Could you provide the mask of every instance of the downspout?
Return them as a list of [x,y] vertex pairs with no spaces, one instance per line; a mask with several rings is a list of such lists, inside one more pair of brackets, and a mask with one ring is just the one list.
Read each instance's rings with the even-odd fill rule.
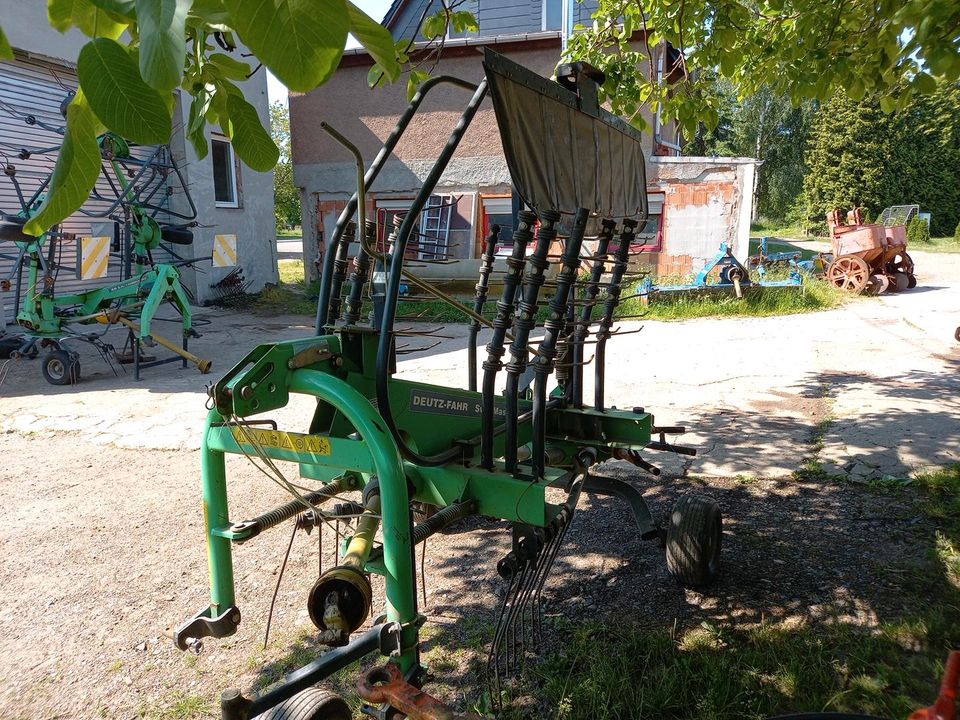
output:
[[[655,116],[654,137],[654,142],[658,145],[674,150],[678,155],[682,150],[681,145],[664,139],[661,134],[662,125],[661,118],[661,110],[659,102]],[[658,86],[662,86],[664,73],[664,65],[667,46],[663,42],[659,47],[657,69],[657,82]]]
[[[566,52],[570,39],[573,34],[575,13],[574,8],[577,0],[563,0],[562,9],[561,56],[563,56]],[[545,12],[545,4],[544,6],[544,14]]]

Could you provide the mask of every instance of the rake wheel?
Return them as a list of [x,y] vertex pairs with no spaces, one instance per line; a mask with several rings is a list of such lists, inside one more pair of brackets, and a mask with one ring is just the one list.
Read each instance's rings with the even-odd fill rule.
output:
[[80,378],[80,363],[75,355],[64,350],[58,350],[50,351],[43,359],[41,369],[43,375],[47,382],[53,385],[64,385],[75,384]]
[[699,587],[707,585],[715,579],[719,573],[722,536],[722,516],[718,503],[711,497],[691,494],[683,496],[675,503],[670,516],[666,542],[666,557],[668,569],[680,585],[690,587]]
[[840,256],[829,264],[826,271],[827,279],[838,288],[855,293],[861,293],[866,288],[870,275],[869,267],[865,261],[859,257],[854,255]]
[[257,716],[257,720],[352,720],[352,713],[349,706],[342,698],[332,691],[318,688],[310,688],[297,694],[262,714]]

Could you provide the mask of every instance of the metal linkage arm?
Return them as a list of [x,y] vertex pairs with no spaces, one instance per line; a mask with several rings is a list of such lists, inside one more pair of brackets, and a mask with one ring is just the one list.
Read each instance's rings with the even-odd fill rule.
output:
[[334,269],[331,286],[330,308],[329,313],[331,318],[339,318],[342,300],[341,294],[343,285],[347,277],[349,247],[355,238],[357,227],[351,221],[348,225],[338,246],[335,254]]
[[[363,291],[369,277],[371,258],[362,246],[353,260],[353,269],[350,276],[351,287],[349,295],[344,305],[343,320],[345,325],[355,324],[360,318],[362,303]],[[367,220],[366,226],[367,244],[374,242],[376,237],[376,223]]]

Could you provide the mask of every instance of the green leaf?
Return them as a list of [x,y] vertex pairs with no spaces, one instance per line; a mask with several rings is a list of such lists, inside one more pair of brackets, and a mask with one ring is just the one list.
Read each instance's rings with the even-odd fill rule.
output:
[[881,109],[884,113],[890,114],[895,110],[896,106],[896,99],[891,96],[884,96],[880,98],[879,102]]
[[459,11],[452,13],[450,18],[450,22],[455,32],[461,33],[466,32],[479,32],[479,26],[475,15],[469,11]]
[[13,59],[14,56],[12,48],[6,36],[0,27],[0,59]]
[[135,6],[137,0],[90,0],[93,4],[102,9],[130,18],[134,18],[136,14]]
[[411,70],[408,77],[407,90],[407,101],[410,102],[422,83],[431,77],[428,73],[417,70]]
[[188,16],[187,23],[192,27],[210,26],[215,30],[222,30],[227,29],[230,19],[222,0],[193,0]]
[[206,116],[212,101],[212,87],[201,89],[194,98],[190,106],[188,124],[186,133],[199,159],[203,159],[207,155],[209,147],[205,134]]
[[128,25],[107,10],[99,8],[92,0],[48,0],[48,18],[50,25],[63,34],[72,27],[76,27],[89,37],[106,37],[114,39],[120,36]]
[[923,94],[931,94],[937,89],[937,82],[932,76],[925,72],[919,72],[913,79],[912,83],[919,92]]
[[219,69],[222,76],[226,78],[241,81],[246,80],[249,76],[251,72],[251,67],[247,64],[237,60],[223,53],[214,53],[209,56],[208,60],[212,63]]
[[78,78],[94,113],[110,130],[132,141],[143,144],[155,144],[168,142],[172,131],[171,117],[159,93],[143,81],[135,63],[121,45],[111,39],[99,38],[87,43],[81,50],[77,64]]
[[136,0],[136,5],[140,45],[139,67],[141,76],[151,86],[158,90],[165,91],[171,90],[179,85],[182,77],[186,53],[185,24],[186,16],[191,4],[191,0]]
[[243,41],[256,55],[289,89],[299,92],[308,92],[328,80],[338,66],[345,44],[350,21],[344,0],[225,0],[232,24]]
[[375,21],[351,2],[347,0],[346,4],[350,23],[350,32],[359,41],[385,73],[391,83],[396,81],[400,75],[401,69],[397,60],[392,35],[385,27]]
[[233,147],[242,161],[252,169],[261,172],[268,172],[275,166],[279,157],[279,150],[262,124],[255,108],[240,95],[230,93],[227,99],[227,109],[229,114],[231,130],[229,133]]
[[24,231],[33,235],[39,235],[54,225],[61,222],[79,209],[87,199],[95,184],[101,168],[101,157],[97,137],[99,124],[81,89],[76,94],[67,109],[67,119],[64,141],[51,180],[47,194],[40,207],[24,227]]
[[423,24],[422,31],[424,37],[430,39],[444,35],[447,27],[446,15],[443,11],[439,11],[427,19]]
[[386,81],[386,73],[378,64],[374,64],[368,72],[367,79],[367,84],[369,88],[381,87],[385,85]]

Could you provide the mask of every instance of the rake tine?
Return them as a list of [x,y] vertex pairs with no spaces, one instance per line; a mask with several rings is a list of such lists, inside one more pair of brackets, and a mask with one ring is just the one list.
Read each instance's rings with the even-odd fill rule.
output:
[[545,580],[545,575],[549,573],[548,559],[553,551],[559,535],[555,530],[544,547],[539,559],[537,571],[531,584],[532,592],[528,600],[531,620],[531,643],[533,647],[539,647],[540,629],[540,616],[539,591]]
[[525,562],[521,571],[520,578],[512,595],[506,623],[505,642],[505,675],[510,673],[511,662],[515,648],[515,636],[514,634],[518,595],[525,581],[529,568],[529,563]]
[[505,629],[504,619],[507,605],[517,579],[518,579],[515,554],[511,553],[498,563],[498,573],[509,582],[505,588],[498,615],[487,664],[488,676],[492,665],[494,671],[493,676],[496,687],[490,689],[496,691],[492,693],[498,704],[500,697],[500,648]]
[[633,330],[621,330],[619,326],[610,332],[610,336],[621,335],[635,334],[641,332],[643,329],[643,327]]
[[426,351],[436,347],[440,345],[442,341],[438,340],[439,341],[423,347],[410,347],[406,345],[399,348],[395,351],[397,355],[413,354],[414,353]]

